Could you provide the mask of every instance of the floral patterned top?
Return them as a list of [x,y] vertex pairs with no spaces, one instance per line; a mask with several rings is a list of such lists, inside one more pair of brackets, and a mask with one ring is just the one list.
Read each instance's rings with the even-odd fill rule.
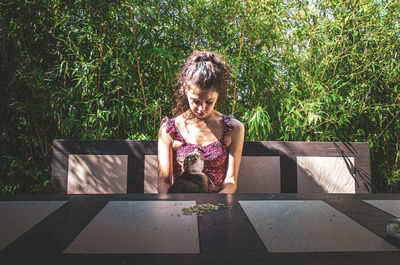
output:
[[224,115],[223,119],[225,126],[222,137],[218,140],[210,144],[203,146],[186,142],[181,133],[175,124],[175,118],[170,119],[167,117],[163,118],[161,125],[166,123],[166,131],[174,140],[184,143],[180,147],[173,151],[173,177],[175,181],[182,173],[182,168],[177,159],[177,157],[183,157],[192,152],[197,148],[202,154],[204,158],[204,167],[203,172],[208,176],[211,183],[216,186],[221,186],[225,178],[228,158],[228,149],[224,142],[225,136],[233,129],[232,120],[234,115]]

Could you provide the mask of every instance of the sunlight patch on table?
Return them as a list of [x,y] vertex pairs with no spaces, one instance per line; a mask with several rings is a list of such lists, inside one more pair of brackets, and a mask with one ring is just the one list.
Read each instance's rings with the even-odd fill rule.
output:
[[380,237],[365,228],[327,204],[324,201],[239,201],[240,204],[265,246],[269,252],[346,252],[369,251],[395,251],[399,250]]
[[138,254],[142,253],[151,254],[159,253],[164,254],[200,253],[198,230],[197,216],[187,216],[182,214],[182,208],[196,205],[196,201],[111,201],[104,208],[89,224],[66,249],[63,253],[117,253]]

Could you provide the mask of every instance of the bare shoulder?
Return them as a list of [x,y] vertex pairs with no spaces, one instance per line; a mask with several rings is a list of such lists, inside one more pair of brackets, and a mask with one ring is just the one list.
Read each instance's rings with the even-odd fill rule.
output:
[[162,134],[166,133],[166,131],[167,125],[165,121],[163,124],[162,123],[159,129],[159,138]]
[[158,140],[162,140],[160,141],[167,143],[172,143],[173,139],[172,138],[167,132],[167,123],[165,122],[160,126],[158,136]]
[[243,124],[238,120],[234,118],[232,120],[233,131],[232,129],[232,134],[237,135],[243,138],[244,136],[245,129]]
[[233,118],[231,123],[233,127],[232,131],[230,133],[231,143],[230,148],[231,152],[232,152],[237,155],[240,153],[243,147],[245,134],[245,129],[243,124],[238,120]]
[[234,128],[235,130],[235,128],[239,130],[244,130],[244,125],[238,120],[234,118],[232,120],[232,125]]
[[185,117],[184,119],[183,114],[181,114],[179,115],[174,118],[175,125],[179,128],[183,128],[185,123]]

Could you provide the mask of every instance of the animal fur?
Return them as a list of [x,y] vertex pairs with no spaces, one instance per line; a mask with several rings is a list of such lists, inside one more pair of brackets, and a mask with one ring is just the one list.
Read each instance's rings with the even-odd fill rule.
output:
[[168,193],[205,193],[213,191],[208,187],[208,177],[202,172],[204,165],[204,159],[200,152],[196,149],[195,151],[189,154],[185,157],[181,159],[180,163],[183,164],[183,173],[178,177],[170,188],[169,187]]

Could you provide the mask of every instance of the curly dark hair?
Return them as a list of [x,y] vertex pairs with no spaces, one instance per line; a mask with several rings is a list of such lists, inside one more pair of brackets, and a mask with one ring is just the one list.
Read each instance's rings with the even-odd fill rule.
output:
[[227,90],[230,83],[230,69],[228,64],[222,57],[211,51],[194,51],[192,55],[185,60],[177,78],[175,90],[175,100],[174,112],[176,116],[183,113],[189,109],[189,105],[185,91],[189,83],[195,84],[199,88],[202,90],[206,90],[211,89],[218,93],[218,100],[217,104],[221,105],[226,98]]

